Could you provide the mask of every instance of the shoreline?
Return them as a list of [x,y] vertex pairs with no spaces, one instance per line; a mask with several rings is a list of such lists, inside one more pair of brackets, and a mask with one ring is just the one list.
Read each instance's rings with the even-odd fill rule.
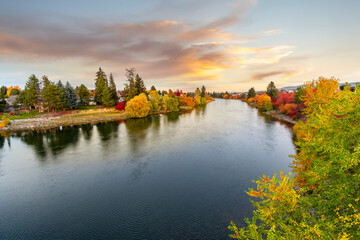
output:
[[[56,113],[52,115],[51,113],[43,116],[31,118],[19,119],[11,120],[10,124],[0,129],[0,133],[12,133],[30,131],[39,131],[48,130],[60,127],[83,125],[90,124],[94,124],[106,122],[117,121],[123,121],[129,119],[125,111],[119,111],[112,109],[103,109],[101,110],[95,110],[81,111],[69,112],[62,116],[58,116]],[[161,111],[150,113],[148,116],[171,113],[173,111],[165,110],[159,110]],[[192,107],[179,106],[180,111],[191,111],[196,108]]]

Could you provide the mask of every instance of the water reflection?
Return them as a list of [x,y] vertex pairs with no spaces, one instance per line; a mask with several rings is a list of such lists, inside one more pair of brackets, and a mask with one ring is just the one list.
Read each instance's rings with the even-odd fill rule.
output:
[[93,125],[91,124],[85,124],[87,125],[82,125],[81,128],[81,130],[85,140],[90,141],[92,136]]
[[140,153],[140,151],[143,147],[143,145],[146,141],[147,133],[148,130],[152,124],[152,116],[147,117],[139,119],[128,119],[125,123],[125,127],[126,125],[128,139],[130,146],[131,151],[135,154]]
[[97,126],[96,124],[99,135],[101,138],[102,142],[104,142],[104,143],[112,139],[116,139],[118,136],[118,131],[119,123],[115,121],[116,122],[98,123]]
[[[250,182],[265,173],[272,174],[277,170],[286,169],[289,163],[288,155],[294,152],[290,136],[287,130],[267,117],[258,115],[257,110],[237,101],[218,100],[205,107],[199,107],[193,110],[151,116],[147,118],[55,129],[47,132],[31,132],[15,134],[10,138],[12,146],[7,148],[7,136],[0,136],[0,187],[0,206],[7,206],[0,209],[0,236],[5,239],[85,239],[89,238],[122,239],[223,239],[229,234],[227,227],[230,221],[249,217],[253,211],[245,191],[252,186]],[[207,227],[193,231],[199,222],[203,222]],[[166,222],[172,222],[175,228],[167,228]]]
[[51,131],[47,131],[45,136],[48,148],[52,154],[54,156],[58,155],[63,152],[66,148],[70,147],[76,148],[77,144],[79,140],[80,132],[80,127],[78,126],[75,126],[71,127],[63,127],[60,129],[53,130]]
[[1,150],[4,146],[5,140],[5,136],[4,138],[1,134],[0,136],[0,148]]

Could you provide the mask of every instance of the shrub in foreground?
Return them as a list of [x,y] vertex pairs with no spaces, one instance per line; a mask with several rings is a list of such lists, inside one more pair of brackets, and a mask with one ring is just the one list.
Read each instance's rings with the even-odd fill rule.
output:
[[298,151],[291,166],[295,175],[292,179],[287,175],[280,174],[280,178],[263,176],[257,182],[257,188],[249,190],[248,194],[260,200],[253,203],[256,208],[252,220],[246,220],[247,227],[239,229],[232,222],[229,228],[233,233],[230,237],[238,239],[360,239],[360,183],[359,179],[360,173],[360,144],[359,140],[360,132],[360,104],[360,88],[356,88],[354,93],[348,90],[338,91],[338,82],[334,79],[319,78],[319,80],[309,83],[304,86],[305,93],[303,98],[305,106],[306,122],[299,121],[294,127],[297,140]]

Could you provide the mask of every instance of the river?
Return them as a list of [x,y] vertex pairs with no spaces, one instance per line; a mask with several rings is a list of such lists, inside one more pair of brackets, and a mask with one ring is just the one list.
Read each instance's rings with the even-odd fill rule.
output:
[[132,120],[61,128],[41,133],[31,132],[14,134],[7,138],[0,136],[0,239],[228,239],[229,230],[227,228],[231,220],[235,221],[239,227],[244,226],[243,218],[252,216],[253,207],[245,190],[256,185],[252,182],[264,173],[272,175],[279,170],[290,171],[289,165],[292,160],[289,155],[295,153],[291,128],[286,125],[262,115],[255,109],[240,101],[218,99],[206,106],[187,113],[173,113]]

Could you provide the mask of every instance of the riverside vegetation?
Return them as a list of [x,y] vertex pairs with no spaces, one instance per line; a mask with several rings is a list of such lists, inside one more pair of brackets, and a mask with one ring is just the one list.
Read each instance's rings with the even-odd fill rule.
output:
[[[303,112],[305,119],[298,121],[293,129],[296,136],[297,154],[291,156],[294,160],[291,165],[294,176],[286,175],[282,172],[269,176],[264,175],[256,181],[257,189],[249,189],[247,195],[260,199],[252,202],[256,209],[251,220],[246,219],[247,227],[238,228],[233,221],[229,227],[233,233],[229,236],[236,239],[360,239],[360,233],[360,137],[360,88],[356,87],[354,93],[346,85],[343,91],[338,90],[338,81],[332,78],[328,79],[322,77],[317,80],[307,83],[303,86],[301,99],[304,105]],[[264,105],[270,109],[269,98],[265,96],[263,101],[268,102]],[[256,103],[264,107],[260,95]],[[256,96],[247,97],[247,102],[252,102],[250,99]]]
[[[101,68],[96,73],[95,84],[95,90],[91,91],[83,84],[75,88],[68,82],[64,85],[60,80],[56,83],[49,80],[47,76],[43,76],[41,81],[34,75],[30,76],[23,91],[17,86],[8,88],[4,86],[1,87],[0,104],[0,112],[3,116],[0,122],[0,130],[5,131],[11,131],[33,129],[43,129],[61,126],[94,123],[104,121],[108,121],[123,120],[129,118],[141,118],[146,117],[150,114],[154,114],[178,111],[181,109],[192,109],[197,106],[204,105],[209,102],[214,100],[206,91],[205,85],[201,89],[197,88],[195,92],[186,94],[179,90],[174,91],[157,91],[153,85],[150,90],[147,90],[143,80],[136,72],[134,68],[126,69],[126,76],[127,78],[124,90],[120,92],[117,91],[113,75],[110,73],[109,78]],[[8,95],[16,95],[16,98],[11,107],[16,110],[5,114],[1,113],[5,108],[9,107],[5,100]],[[35,109],[33,110],[18,110],[20,105],[27,109]],[[90,106],[91,99],[96,106]],[[37,120],[24,120],[29,118],[37,118]],[[120,97],[123,97],[124,101],[119,102]]]

